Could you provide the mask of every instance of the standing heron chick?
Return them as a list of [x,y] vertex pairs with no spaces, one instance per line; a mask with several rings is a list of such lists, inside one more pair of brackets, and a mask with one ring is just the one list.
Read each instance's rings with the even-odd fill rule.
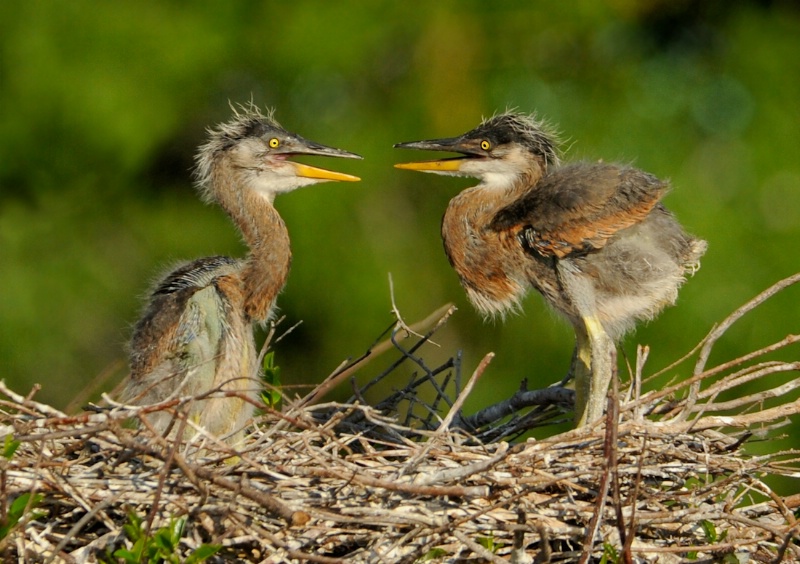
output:
[[[147,405],[175,398],[192,397],[186,408],[186,416],[213,435],[225,436],[242,429],[253,412],[253,405],[244,398],[257,400],[261,385],[252,325],[267,322],[272,314],[276,298],[284,286],[290,269],[291,253],[287,227],[273,205],[275,196],[301,187],[328,181],[359,181],[358,177],[301,164],[288,159],[299,154],[361,159],[359,155],[310,141],[286,130],[275,121],[271,112],[264,115],[253,105],[235,112],[233,119],[210,130],[208,141],[200,147],[196,159],[195,179],[200,193],[205,200],[219,204],[239,229],[250,251],[243,260],[220,256],[197,259],[175,270],[158,284],[143,315],[134,328],[130,356],[131,374],[122,398],[129,403]],[[159,411],[149,415],[149,420],[159,432],[165,432],[172,421],[171,413]]]
[[695,272],[707,243],[686,233],[660,201],[669,186],[648,173],[624,165],[581,162],[560,166],[555,136],[533,117],[509,112],[484,121],[478,127],[458,137],[396,144],[397,148],[456,152],[462,156],[440,160],[395,164],[397,168],[480,179],[479,185],[466,189],[451,200],[443,218],[442,235],[446,253],[473,305],[486,316],[501,315],[516,309],[531,286],[541,293],[547,302],[570,321],[577,335],[572,370],[576,383],[576,425],[585,426],[601,418],[615,358],[615,343],[639,321],[654,318],[665,306],[673,304],[687,273]]

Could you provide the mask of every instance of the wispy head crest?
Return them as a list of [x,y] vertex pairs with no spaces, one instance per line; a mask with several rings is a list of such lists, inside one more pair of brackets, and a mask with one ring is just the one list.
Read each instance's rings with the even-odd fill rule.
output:
[[228,121],[207,129],[208,139],[206,143],[200,146],[195,157],[194,179],[199,190],[204,197],[209,198],[208,186],[210,182],[212,170],[217,157],[243,139],[250,137],[259,137],[269,130],[285,131],[279,123],[274,119],[274,109],[267,109],[265,113],[251,100],[246,104],[229,104],[233,112],[233,117]]
[[559,136],[555,128],[544,120],[538,119],[536,113],[526,114],[511,108],[502,113],[484,119],[475,131],[486,130],[507,130],[522,140],[532,152],[543,157],[547,165],[558,165],[560,161],[560,153],[558,146],[560,141]]

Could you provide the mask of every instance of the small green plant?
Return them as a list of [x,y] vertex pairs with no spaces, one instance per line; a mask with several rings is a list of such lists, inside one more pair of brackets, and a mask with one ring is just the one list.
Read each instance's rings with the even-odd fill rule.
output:
[[0,522],[0,539],[5,538],[12,529],[21,521],[26,514],[26,508],[31,512],[28,513],[29,519],[37,519],[47,515],[47,512],[35,508],[41,503],[44,498],[43,494],[34,494],[29,492],[20,495],[11,503],[4,517]]
[[[723,531],[720,535],[717,531],[714,523],[708,520],[701,520],[700,524],[704,532],[705,540],[710,544],[722,543],[726,540],[728,531]],[[726,554],[721,561],[727,563],[735,564],[739,562],[738,558],[733,554]],[[698,557],[698,551],[692,551],[687,553],[687,559],[692,560],[696,560]]]
[[420,558],[419,562],[425,562],[433,560],[442,558],[448,556],[450,553],[445,550],[441,548],[434,548],[430,550],[424,555]]
[[7,434],[4,439],[3,452],[3,457],[10,460],[13,456],[18,448],[22,442],[14,440],[11,434]]
[[265,356],[263,362],[263,374],[262,378],[266,386],[264,391],[261,392],[262,401],[268,406],[274,409],[279,409],[281,398],[280,388],[281,384],[280,379],[280,367],[275,364],[274,355],[274,351],[270,351]]
[[179,544],[183,534],[186,522],[186,518],[171,519],[168,525],[157,530],[151,535],[147,535],[140,516],[131,510],[128,515],[128,523],[122,527],[128,540],[133,543],[132,548],[121,548],[116,550],[111,554],[107,553],[102,561],[110,563],[121,561],[127,564],[134,564],[156,562],[196,564],[204,561],[215,554],[221,549],[221,545],[204,544],[193,551],[184,559],[179,552]]
[[606,541],[603,545],[603,553],[599,564],[615,564],[621,560],[619,553],[615,547],[611,544]]
[[502,547],[502,543],[497,543],[494,538],[493,533],[490,533],[490,535],[486,537],[481,537],[477,538],[477,542],[482,546],[494,554],[498,549]]
[[717,533],[715,525],[710,521],[706,520],[702,520],[700,523],[704,531],[706,539],[710,544],[714,544],[718,542],[724,542],[727,536],[728,531],[724,531],[721,535]]
[[0,465],[0,471],[3,475],[2,480],[3,488],[2,495],[4,499],[0,500],[1,507],[0,522],[0,539],[4,539],[27,515],[27,520],[42,518],[47,512],[36,508],[44,498],[43,494],[27,492],[20,495],[7,505],[5,486],[5,474],[7,470],[8,462],[12,459],[22,442],[14,440],[12,434],[6,434],[3,440],[2,455],[4,459]]

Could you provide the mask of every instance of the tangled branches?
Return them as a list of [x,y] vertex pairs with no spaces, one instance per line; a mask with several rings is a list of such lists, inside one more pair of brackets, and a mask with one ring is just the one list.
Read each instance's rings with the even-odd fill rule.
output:
[[[794,516],[800,496],[781,497],[769,486],[772,477],[800,478],[800,457],[794,452],[776,452],[762,456],[749,455],[743,447],[754,433],[769,435],[800,409],[797,360],[763,360],[768,353],[787,352],[800,339],[795,335],[734,360],[708,368],[709,352],[732,324],[776,292],[800,280],[797,275],[772,287],[719,324],[683,362],[696,358],[690,376],[669,386],[649,391],[644,369],[648,350],[642,346],[627,385],[611,393],[605,424],[535,440],[513,441],[529,429],[566,418],[572,396],[563,383],[540,391],[521,388],[510,398],[476,414],[463,414],[463,403],[473,385],[489,367],[490,355],[465,379],[458,354],[439,366],[429,367],[419,351],[453,312],[447,307],[416,326],[407,326],[398,314],[387,341],[374,346],[361,358],[342,367],[306,397],[289,401],[281,412],[265,408],[245,443],[233,447],[201,432],[192,444],[182,444],[124,424],[155,410],[170,410],[179,426],[193,424],[183,417],[183,406],[194,398],[179,398],[155,406],[131,407],[117,404],[71,416],[0,385],[0,435],[8,436],[0,466],[1,525],[8,525],[0,546],[6,559],[79,562],[118,561],[135,543],[130,537],[132,519],[141,524],[143,537],[152,537],[177,522],[182,523],[173,548],[178,559],[212,546],[204,554],[213,560],[344,562],[413,562],[418,560],[516,562],[571,562],[606,557],[610,560],[676,562],[689,558],[712,560],[728,556],[775,562],[800,559],[800,528]],[[363,401],[366,390],[395,375],[403,362],[417,367],[409,380],[372,406]],[[385,350],[396,357],[363,386],[355,386],[351,377]],[[354,391],[348,402],[322,402],[329,391],[350,381]],[[778,383],[754,392],[742,387],[767,376]],[[760,409],[767,398],[775,405]]]

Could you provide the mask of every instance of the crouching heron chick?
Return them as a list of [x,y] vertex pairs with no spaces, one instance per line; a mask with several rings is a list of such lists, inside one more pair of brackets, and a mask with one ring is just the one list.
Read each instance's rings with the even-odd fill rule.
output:
[[687,273],[694,273],[706,248],[706,242],[687,234],[661,202],[669,184],[645,172],[625,165],[579,162],[561,166],[555,136],[534,117],[507,112],[484,121],[478,127],[458,137],[396,144],[397,148],[455,152],[462,156],[438,160],[397,164],[398,168],[455,176],[479,178],[479,185],[466,189],[451,200],[443,218],[442,235],[446,253],[473,305],[486,316],[501,315],[518,308],[528,289],[534,287],[552,307],[568,319],[576,332],[576,347],[572,368],[576,390],[576,425],[581,426],[596,422],[602,415],[615,357],[615,343],[639,321],[654,318],[665,306],[673,304]]
[[[185,405],[186,416],[212,434],[223,437],[241,430],[252,415],[254,406],[244,398],[258,399],[261,383],[252,325],[267,322],[288,276],[292,255],[287,227],[273,204],[275,196],[301,187],[329,181],[356,181],[360,178],[291,161],[296,154],[361,159],[359,155],[310,141],[281,127],[270,112],[265,115],[252,105],[238,110],[230,121],[209,130],[207,142],[198,149],[194,179],[204,200],[217,203],[232,219],[250,250],[244,259],[217,256],[199,259],[181,266],[158,283],[140,320],[135,326],[130,347],[130,375],[122,400],[141,406],[176,398],[196,397]],[[150,413],[149,422],[160,432],[165,432],[174,418],[168,411]]]

